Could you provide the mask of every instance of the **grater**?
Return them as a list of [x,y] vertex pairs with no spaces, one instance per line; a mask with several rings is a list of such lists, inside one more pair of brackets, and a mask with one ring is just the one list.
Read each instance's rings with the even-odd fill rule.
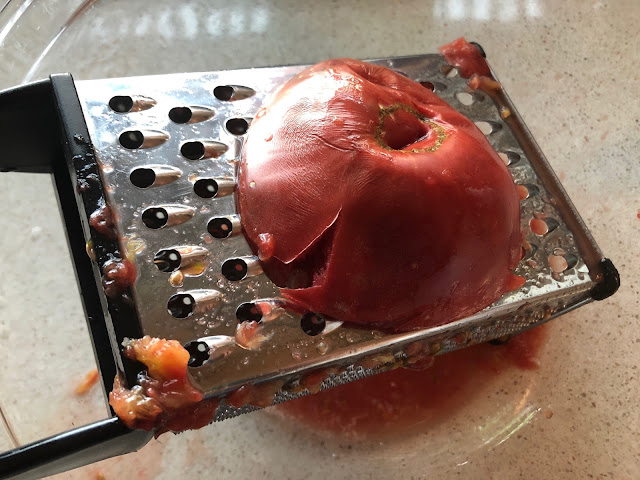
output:
[[[411,332],[391,334],[372,329],[354,328],[316,314],[288,309],[277,288],[261,271],[259,263],[244,239],[235,203],[235,177],[245,135],[257,110],[268,95],[307,66],[292,66],[84,81],[75,82],[67,73],[0,93],[0,129],[7,155],[0,158],[0,169],[53,174],[104,390],[110,392],[115,374],[121,371],[129,385],[134,385],[141,366],[121,356],[123,340],[145,335],[178,340],[190,351],[190,380],[209,397],[222,397],[244,385],[280,385],[274,404],[407,364],[424,355],[434,355],[518,333],[595,300],[601,300],[613,294],[619,286],[619,277],[611,261],[604,257],[504,90],[473,90],[441,54],[431,54],[370,60],[419,82],[477,124],[507,165],[516,184],[527,193],[521,203],[521,220],[527,249],[515,273],[526,278],[525,284],[478,313],[446,325]],[[129,430],[115,416],[0,454],[0,478],[37,478],[138,449],[148,442],[153,433]],[[260,319],[260,335],[256,343],[238,345],[234,337],[238,323]],[[257,409],[253,406],[234,408],[221,401],[214,420],[223,420]],[[135,282],[126,282],[113,271],[130,268],[119,259],[127,259],[136,270]]]

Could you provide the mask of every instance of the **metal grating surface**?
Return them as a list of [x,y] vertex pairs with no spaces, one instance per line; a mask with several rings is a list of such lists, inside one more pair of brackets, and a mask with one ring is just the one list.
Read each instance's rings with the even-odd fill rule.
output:
[[[139,273],[134,286],[135,301],[144,333],[152,336],[176,339],[183,343],[214,335],[234,335],[236,324],[235,310],[241,302],[277,297],[278,289],[263,274],[238,282],[228,282],[221,273],[221,264],[228,258],[252,254],[242,235],[221,239],[213,238],[206,229],[210,218],[235,214],[234,195],[206,199],[194,194],[194,184],[199,178],[234,178],[244,136],[231,134],[228,119],[251,119],[266,96],[304,67],[298,66],[76,82],[110,203],[116,213],[118,233]],[[469,90],[465,80],[454,74],[441,55],[424,55],[373,61],[422,82],[432,82],[438,95],[475,122],[487,122],[493,131],[486,136],[495,149],[510,162],[509,169],[516,183],[527,186],[530,196],[521,202],[523,232],[532,249],[515,271],[526,278],[526,284],[476,315],[444,326],[421,331],[394,335],[342,326],[329,333],[312,337],[303,333],[297,315],[283,311],[263,329],[270,339],[251,351],[235,346],[227,356],[190,370],[195,384],[210,396],[222,394],[248,382],[295,378],[304,372],[337,364],[347,368],[363,357],[390,351],[399,361],[407,344],[418,341],[430,346],[432,352],[441,353],[529,328],[585,301],[594,284],[574,242],[573,235],[563,223],[548,193],[498,109],[487,95]],[[154,255],[160,250],[179,246],[197,247],[207,253],[204,273],[185,277],[182,285],[154,266]],[[179,292],[204,293],[220,292],[221,297],[205,304],[208,308],[185,318],[176,318],[167,311],[168,298]],[[175,180],[159,187],[135,188],[129,176],[134,169],[150,165],[169,167]],[[155,230],[144,226],[142,212],[157,205],[175,209],[184,223]],[[180,152],[184,143],[201,141],[212,157],[191,161]],[[323,384],[323,389],[366,375],[369,371],[351,367],[337,377],[329,377]],[[122,132],[142,131],[146,139],[141,148],[125,149],[119,140]],[[133,97],[135,112],[117,113],[108,104],[117,95]],[[249,87],[235,90],[244,99],[221,101],[213,93],[216,87],[231,85]],[[188,106],[194,114],[190,123],[175,123],[168,114],[175,108]],[[543,219],[550,226],[548,234],[536,235],[531,231],[530,220]],[[556,274],[549,265],[550,256],[560,257],[569,264],[566,270]],[[229,418],[248,409],[235,410],[222,404],[216,419]],[[281,393],[276,401],[288,400],[292,394]],[[226,152],[213,159],[225,146]]]

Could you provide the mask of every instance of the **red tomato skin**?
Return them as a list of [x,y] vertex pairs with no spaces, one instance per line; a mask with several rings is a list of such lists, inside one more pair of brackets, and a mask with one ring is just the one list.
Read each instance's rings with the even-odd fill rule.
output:
[[[459,319],[490,305],[506,291],[521,253],[520,212],[517,191],[504,164],[475,125],[426,88],[386,68],[348,59],[325,61],[300,73],[275,94],[251,125],[239,171],[238,206],[245,236],[258,255],[261,234],[270,234],[270,258],[262,263],[265,271],[278,285],[305,287],[281,289],[282,295],[299,306],[343,321],[399,331],[427,327]],[[383,143],[403,144],[415,136],[418,141],[401,150],[391,149]]]
[[492,77],[490,69],[485,59],[478,48],[461,37],[451,42],[440,47],[439,50],[442,53],[449,64],[456,67],[463,78],[469,78],[473,75]]

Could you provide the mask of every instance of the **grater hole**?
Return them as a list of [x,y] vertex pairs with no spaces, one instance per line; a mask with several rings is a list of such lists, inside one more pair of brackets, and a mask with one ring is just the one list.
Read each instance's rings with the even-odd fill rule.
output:
[[221,101],[235,101],[245,99],[253,96],[256,92],[251,88],[245,86],[235,85],[221,85],[214,88],[213,93],[216,98]]
[[160,271],[165,272],[172,272],[176,270],[180,267],[181,261],[181,255],[177,250],[173,249],[164,249],[157,252],[154,256],[154,264]]
[[168,220],[168,215],[167,211],[163,208],[156,207],[152,207],[145,210],[142,214],[142,220],[145,225],[149,228],[154,229],[159,229],[163,227],[167,224]]
[[544,220],[536,219],[532,219],[530,222],[530,227],[533,233],[540,236],[544,235],[549,232],[548,231],[548,227],[545,221]]
[[[199,197],[204,198],[212,198],[216,196],[218,192],[218,184],[215,180],[211,179],[198,179],[194,184],[194,191]],[[223,237],[215,237],[218,238],[225,238]]]
[[539,194],[540,190],[538,186],[531,184],[526,184],[525,187],[526,187],[528,192],[528,197],[526,198],[530,198]]
[[120,144],[125,148],[130,149],[138,149],[143,145],[144,141],[144,136],[142,132],[138,130],[132,131],[126,131],[121,134],[119,139]]
[[426,81],[422,81],[418,83],[432,92],[441,92],[447,89],[446,85],[440,82]]
[[577,265],[578,261],[578,257],[575,255],[570,253],[566,253],[566,251],[560,247],[556,247],[548,258],[549,265],[555,273],[560,273],[566,270],[573,268]]
[[231,234],[233,229],[232,222],[228,218],[222,217],[217,217],[219,218],[214,218],[209,221],[207,227],[208,232],[215,238],[222,239],[229,237]]
[[418,83],[432,92],[435,92],[435,86],[432,82],[428,81],[423,81]]
[[394,69],[393,70],[394,72],[406,78],[410,78],[410,76],[406,73],[400,70]]
[[199,160],[203,158],[205,154],[205,147],[203,143],[198,141],[194,141],[192,142],[187,142],[182,145],[180,151],[182,155],[186,158],[190,160]]
[[191,109],[187,107],[173,107],[169,112],[169,119],[175,123],[184,124],[188,123],[192,119],[193,113]]
[[539,189],[536,185],[528,184],[516,184],[516,189],[521,200],[527,199],[537,195],[539,193]]
[[218,100],[222,100],[224,102],[228,102],[233,96],[233,87],[229,85],[221,85],[213,89],[213,94]]
[[548,261],[549,265],[553,272],[557,273],[561,273],[565,271],[568,267],[568,263],[564,256],[558,255],[548,255]]
[[213,91],[214,95],[218,100],[225,101],[230,101],[232,98],[234,93],[234,89],[232,86],[224,85],[215,87]]
[[519,161],[521,157],[520,156],[520,155],[512,151],[502,151],[504,152],[499,152],[498,154],[505,164],[505,165],[509,166],[513,165]]
[[247,302],[240,304],[236,310],[236,318],[240,323],[245,322],[249,322],[253,321],[260,322],[262,319],[262,313],[259,307],[255,303],[251,302]]
[[247,132],[249,125],[246,119],[242,118],[231,118],[226,123],[226,129],[232,134],[238,136],[244,135]]
[[533,233],[539,236],[545,235],[551,232],[557,228],[559,224],[556,219],[550,218],[533,218],[530,222],[530,227]]
[[482,133],[486,136],[490,135],[500,130],[501,126],[499,123],[486,121],[476,121],[475,124]]
[[109,101],[109,107],[114,111],[118,113],[127,113],[131,111],[133,107],[134,103],[133,98],[129,96],[113,96]]
[[137,168],[131,172],[130,176],[130,180],[133,185],[139,188],[147,188],[153,185],[156,179],[156,175],[153,169],[147,168]]
[[184,348],[189,352],[190,356],[188,363],[188,367],[200,367],[209,360],[210,353],[210,349],[208,345],[204,342],[200,341],[191,341],[184,345]]
[[457,92],[455,96],[456,98],[462,105],[469,106],[473,104],[475,100],[473,95],[467,92]]
[[321,333],[324,329],[326,325],[326,322],[324,318],[317,314],[312,312],[306,312],[301,318],[300,323],[301,327],[305,334],[312,336],[315,336]]
[[225,261],[222,266],[221,270],[223,275],[227,280],[232,281],[239,281],[245,278],[248,272],[248,266],[246,262],[242,259],[238,258],[233,258]]
[[192,314],[195,304],[194,298],[191,295],[182,293],[171,296],[167,304],[168,311],[173,317],[178,318],[186,318]]
[[443,65],[441,68],[442,73],[444,74],[446,78],[454,78],[458,76],[458,69],[451,65],[446,64],[448,65]]
[[547,218],[546,217],[545,222],[547,224],[548,232],[546,233],[549,233],[553,231],[559,226],[559,222],[553,218]]
[[567,262],[567,269],[575,268],[578,262],[578,258],[576,255],[572,254],[567,254],[564,256]]

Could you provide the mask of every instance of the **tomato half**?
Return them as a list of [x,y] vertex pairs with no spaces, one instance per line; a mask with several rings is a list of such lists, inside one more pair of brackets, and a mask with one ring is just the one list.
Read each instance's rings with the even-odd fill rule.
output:
[[260,110],[250,127],[239,171],[238,204],[245,236],[260,260],[267,275],[281,288],[282,295],[300,307],[355,324],[364,324],[392,330],[407,330],[445,323],[469,315],[491,304],[513,285],[512,270],[520,259],[521,245],[519,198],[507,168],[476,126],[427,88],[387,68],[349,59],[338,59],[319,63],[289,80]]

